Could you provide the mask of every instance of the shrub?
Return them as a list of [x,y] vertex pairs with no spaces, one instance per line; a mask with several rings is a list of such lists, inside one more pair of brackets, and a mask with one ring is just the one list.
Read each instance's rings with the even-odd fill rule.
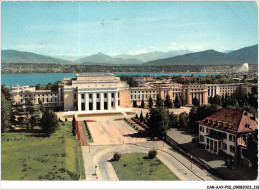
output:
[[66,116],[65,121],[68,121]]
[[157,152],[154,148],[152,151],[151,149],[148,153],[148,157],[151,159],[155,158],[157,154]]
[[121,154],[117,152],[115,152],[113,156],[113,160],[118,161],[119,161],[119,160],[121,156]]

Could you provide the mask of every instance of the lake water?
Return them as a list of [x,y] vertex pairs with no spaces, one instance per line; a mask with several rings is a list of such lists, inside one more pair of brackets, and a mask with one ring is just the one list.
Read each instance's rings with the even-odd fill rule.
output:
[[[75,77],[75,73],[59,73],[55,74],[51,73],[52,74],[2,74],[1,77],[1,84],[4,84],[8,86],[20,85],[24,85],[35,86],[36,84],[40,84],[45,85],[49,83],[53,83],[59,80],[63,80],[64,78]],[[176,75],[174,76],[184,75],[205,76],[209,74],[212,75],[216,75],[219,73],[113,73],[115,77],[116,76],[124,75],[131,76],[137,75],[142,76],[147,76],[147,75],[156,77],[161,76],[171,76]]]

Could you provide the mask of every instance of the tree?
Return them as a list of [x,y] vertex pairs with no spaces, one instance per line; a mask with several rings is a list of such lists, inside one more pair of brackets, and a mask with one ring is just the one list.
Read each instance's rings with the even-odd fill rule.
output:
[[167,95],[165,101],[164,100],[164,105],[168,108],[172,108],[173,104],[172,100],[171,100],[169,95]]
[[198,134],[198,124],[196,122],[198,121],[197,117],[197,113],[198,107],[195,106],[190,110],[189,115],[189,129],[192,134]]
[[219,95],[215,95],[212,100],[212,104],[219,105],[221,106],[222,105],[222,101],[220,96]]
[[72,126],[72,133],[74,137],[76,134],[76,124],[75,115],[73,115]]
[[149,116],[148,111],[146,114],[146,120],[148,120]]
[[157,152],[154,148],[152,151],[151,149],[148,153],[148,157],[151,159],[155,158],[157,154]]
[[150,95],[148,103],[149,108],[152,108],[153,104],[153,99],[151,97]]
[[119,160],[121,156],[121,154],[117,152],[116,151],[113,155],[113,160],[115,161],[119,161]]
[[140,116],[140,120],[138,121],[143,122],[144,120],[144,118],[141,110]]
[[172,112],[171,112],[169,116],[170,120],[170,127],[173,128],[178,128],[179,120],[179,115],[175,114]]
[[153,108],[151,109],[149,114],[150,116],[148,120],[148,125],[155,136],[162,137],[163,137],[166,135],[166,131],[170,128],[170,124],[169,111],[167,108],[163,107],[159,107],[157,108]]
[[192,100],[192,104],[195,106],[199,106],[200,104],[199,100],[197,98],[193,98]]
[[35,87],[36,90],[41,90],[41,85],[39,84],[38,83]]
[[133,107],[138,107],[137,104],[136,100],[133,100]]
[[258,157],[258,131],[255,132],[257,133],[252,134],[248,137],[246,141],[247,145],[247,157],[248,157],[251,162],[252,160],[253,166],[257,168],[256,165],[257,167]]
[[45,90],[51,90],[52,84],[50,83],[48,83],[45,88]]
[[6,100],[10,102],[12,105],[13,101],[13,97],[11,93],[9,88],[4,85],[1,85],[1,95],[4,95]]
[[180,108],[182,104],[181,105],[181,101],[178,95],[177,95],[175,100],[174,103],[174,107],[176,108]]
[[185,98],[184,100],[184,95],[183,93],[180,97],[181,104],[182,106],[186,105]]
[[8,101],[3,93],[1,93],[1,130],[3,134],[7,129],[11,127],[11,106],[9,101]]
[[55,132],[58,128],[59,127],[58,120],[56,113],[52,110],[46,110],[43,114],[43,115],[40,122],[40,127],[42,128],[43,132],[44,132],[48,135],[49,135]]
[[159,93],[157,96],[156,103],[156,107],[162,107],[163,105],[163,101]]
[[142,98],[141,104],[141,108],[144,108],[145,107],[144,100]]
[[136,114],[135,119],[139,120],[138,114]]
[[180,127],[181,127],[187,130],[189,126],[189,116],[186,112],[182,112],[181,114],[180,112],[179,119],[179,123]]

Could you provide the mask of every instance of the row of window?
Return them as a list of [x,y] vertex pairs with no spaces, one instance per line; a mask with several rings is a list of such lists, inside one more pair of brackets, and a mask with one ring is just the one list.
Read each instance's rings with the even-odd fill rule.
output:
[[[219,148],[221,148],[222,144],[223,146],[223,150],[227,150],[227,145],[228,144],[224,143],[219,142],[218,147]],[[235,147],[232,145],[229,146],[229,151],[233,153],[235,153]],[[204,142],[204,136],[202,135],[200,135],[200,142]],[[207,145],[209,148],[210,144],[210,141],[207,137]],[[215,147],[217,145],[216,142],[217,141],[213,141],[214,144],[215,142]],[[211,148],[213,148],[212,146]],[[213,144],[212,145],[213,147]]]
[[[94,109],[93,104],[95,103],[89,102],[88,105],[88,110],[90,110],[90,111]],[[100,102],[96,102],[96,110],[101,110],[101,104]],[[108,102],[104,102],[103,107],[104,110],[108,110],[108,104],[109,104]],[[81,103],[81,110],[84,111],[86,110],[85,105],[86,105],[85,103]],[[111,103],[111,108],[115,108],[115,104],[114,101],[109,102]],[[75,107],[77,106],[75,101],[74,103],[74,107]],[[118,105],[120,105],[120,101],[118,99]]]
[[[34,93],[33,99],[33,103],[36,103],[36,99],[38,98],[38,104],[41,100],[43,102],[41,103],[56,102],[57,102],[57,94],[53,94],[49,96],[47,95],[49,94],[43,95],[45,94],[39,95],[35,95]],[[24,102],[24,98],[26,98],[22,95],[20,95],[20,103],[23,103]]]
[[[221,133],[221,135],[223,139],[227,139],[227,134],[226,133],[222,133],[208,128],[206,128],[206,133],[209,134],[214,132],[217,133]],[[234,142],[235,142],[235,136],[230,134],[229,135],[229,141]],[[200,125],[200,131],[203,132],[204,132],[204,127]]]
[[[93,94],[87,94],[89,95],[89,99],[92,99],[93,98]],[[100,93],[96,93],[96,98],[100,98]],[[85,94],[81,94],[81,99],[85,99]],[[115,97],[115,93],[111,93],[111,98],[114,98]],[[109,93],[104,93],[104,98],[107,98],[108,94]],[[74,94],[74,99],[77,99],[77,94]],[[118,98],[119,96],[119,91],[118,93]]]

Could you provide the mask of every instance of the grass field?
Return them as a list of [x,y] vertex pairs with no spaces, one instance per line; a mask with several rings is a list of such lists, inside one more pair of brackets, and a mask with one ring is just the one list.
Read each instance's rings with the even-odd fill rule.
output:
[[54,134],[47,138],[44,134],[32,132],[12,132],[2,133],[1,139],[2,141],[1,146],[2,150],[1,155],[2,180],[72,180],[85,179],[84,170],[84,166],[82,158],[81,149],[79,141],[75,139],[71,132],[71,122],[60,123],[60,129]]
[[175,174],[170,171],[158,158],[151,159],[147,158],[147,154],[139,153],[130,153],[128,154],[122,154],[120,160],[118,161],[112,161],[112,163],[121,181],[122,180],[126,180],[124,181],[131,180],[179,180]]

